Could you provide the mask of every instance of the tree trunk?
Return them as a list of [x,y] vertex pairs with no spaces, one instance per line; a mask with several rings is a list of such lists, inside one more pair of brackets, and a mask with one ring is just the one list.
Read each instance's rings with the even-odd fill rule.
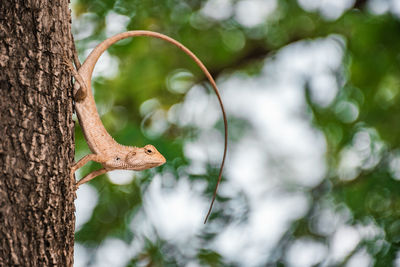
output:
[[74,124],[72,119],[73,107],[71,95],[71,76],[63,63],[63,54],[70,58],[72,49],[70,26],[70,12],[67,0],[56,1],[14,0],[0,0],[0,218],[0,266],[73,266],[74,226],[74,184],[68,175],[74,156]]

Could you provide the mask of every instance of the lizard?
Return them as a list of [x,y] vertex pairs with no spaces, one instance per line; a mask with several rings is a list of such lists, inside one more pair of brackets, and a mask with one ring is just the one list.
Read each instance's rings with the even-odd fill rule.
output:
[[103,41],[94,48],[82,65],[80,63],[75,52],[74,61],[77,70],[73,67],[71,63],[66,63],[69,67],[75,80],[73,91],[77,116],[89,148],[92,153],[85,156],[72,166],[71,172],[72,180],[76,170],[80,168],[90,161],[100,162],[103,167],[90,173],[76,183],[76,188],[94,178],[109,171],[117,169],[133,170],[138,171],[160,166],[166,162],[164,156],[152,145],[147,145],[143,147],[139,147],[125,146],[118,143],[110,136],[102,123],[97,111],[91,88],[91,79],[94,68],[99,58],[106,49],[118,41],[126,38],[140,36],[149,36],[164,40],[176,46],[194,60],[203,72],[211,84],[217,97],[223,117],[224,125],[224,150],[217,181],[212,200],[207,214],[204,221],[205,224],[211,212],[217,193],[218,187],[222,178],[222,174],[227,152],[228,126],[224,106],[217,86],[212,76],[204,65],[191,51],[178,41],[160,33],[149,31],[129,31],[117,34]]

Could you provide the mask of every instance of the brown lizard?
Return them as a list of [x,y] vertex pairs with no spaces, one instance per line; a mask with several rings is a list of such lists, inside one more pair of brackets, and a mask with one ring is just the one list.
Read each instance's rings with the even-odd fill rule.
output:
[[211,212],[221,178],[226,156],[227,148],[227,120],[223,104],[218,89],[214,80],[202,62],[187,48],[177,41],[165,35],[159,33],[148,31],[128,31],[111,37],[105,40],[96,46],[81,66],[77,57],[74,58],[75,64],[80,70],[76,71],[69,62],[68,64],[76,81],[73,92],[76,103],[75,106],[80,124],[89,147],[92,153],[85,156],[72,167],[71,176],[73,177],[75,171],[83,166],[90,161],[95,161],[102,164],[103,168],[92,172],[77,182],[76,187],[96,177],[109,171],[117,169],[134,170],[138,171],[160,166],[166,162],[164,157],[153,145],[147,145],[143,147],[135,147],[120,145],[110,136],[104,127],[98,114],[91,89],[91,81],[92,73],[96,63],[101,55],[109,46],[122,39],[137,36],[149,36],[161,39],[173,44],[192,58],[205,74],[212,86],[217,96],[221,109],[223,117],[225,134],[224,151],[217,182],[210,207],[204,222],[205,224]]

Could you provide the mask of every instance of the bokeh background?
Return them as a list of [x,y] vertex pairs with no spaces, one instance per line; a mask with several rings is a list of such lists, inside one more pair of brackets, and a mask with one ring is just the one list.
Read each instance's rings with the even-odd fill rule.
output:
[[[216,181],[223,150],[223,123],[216,98],[198,67],[179,49],[161,40],[139,37],[118,42],[103,55],[96,67],[93,82],[97,106],[103,122],[113,137],[122,144],[142,146],[151,142],[168,160],[162,167],[141,172],[115,171],[97,178],[77,191],[75,266],[400,266],[400,1],[396,0],[184,0],[95,0],[75,0],[71,3],[73,32],[82,62],[98,42],[119,32],[142,29],[164,33],[183,43],[203,61],[217,81],[228,114],[229,128],[229,147],[226,167],[211,218],[207,224],[203,223]],[[90,152],[78,126],[76,133],[77,159]],[[79,177],[101,166],[90,163],[78,173]]]

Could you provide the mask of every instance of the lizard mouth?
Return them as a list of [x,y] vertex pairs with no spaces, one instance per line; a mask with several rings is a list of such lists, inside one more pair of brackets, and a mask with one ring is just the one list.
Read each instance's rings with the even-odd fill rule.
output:
[[162,155],[160,155],[160,159],[153,163],[156,165],[154,167],[160,166],[164,164],[165,162],[166,164],[166,160],[164,156]]
[[139,167],[131,168],[133,170],[140,171],[148,169],[157,167],[162,165],[166,162],[165,159],[163,160],[151,162],[145,163],[147,164],[143,166],[138,168]]
[[157,167],[162,165],[166,162],[165,158],[164,160],[151,163],[152,168],[155,167]]
[[157,167],[163,164],[164,163],[147,163],[146,166],[141,167],[137,168],[139,167],[129,168],[129,169],[137,171],[140,171],[152,168]]

